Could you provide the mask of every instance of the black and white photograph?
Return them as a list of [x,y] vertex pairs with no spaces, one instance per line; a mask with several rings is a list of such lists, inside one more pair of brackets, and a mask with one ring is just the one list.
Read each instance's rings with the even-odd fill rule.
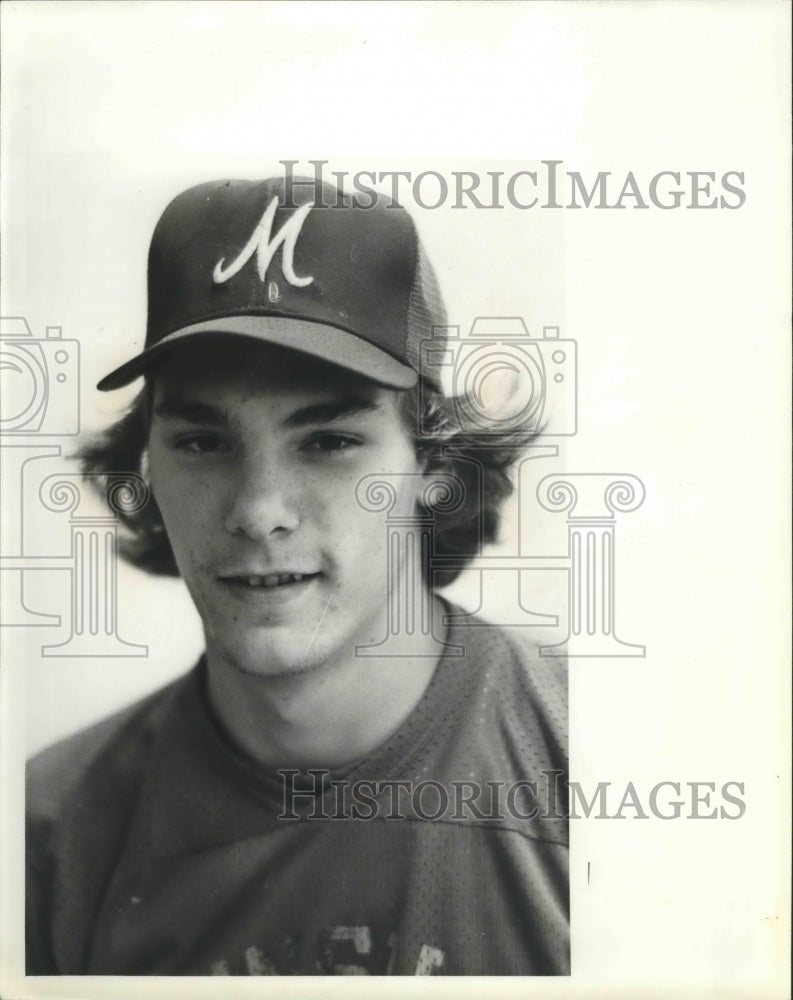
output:
[[296,996],[379,993],[351,977],[423,977],[417,995],[784,997],[789,984],[789,580],[790,10],[784,3],[386,3],[9,1],[2,8],[2,546],[0,566],[2,850],[0,992],[10,998],[209,998],[230,989],[275,998],[283,975]]

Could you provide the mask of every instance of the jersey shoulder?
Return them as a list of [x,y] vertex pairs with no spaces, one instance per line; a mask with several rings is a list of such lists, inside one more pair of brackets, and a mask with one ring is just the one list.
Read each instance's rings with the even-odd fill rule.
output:
[[568,709],[568,666],[566,657],[547,649],[532,638],[525,627],[493,624],[473,614],[468,614],[451,606],[451,628],[448,641],[461,647],[469,669],[476,674],[485,674],[512,704],[529,703],[536,712],[546,713],[557,720],[560,728],[566,732]]
[[147,749],[162,724],[166,710],[176,690],[185,680],[180,678],[95,724],[42,750],[28,761],[26,769],[26,810],[30,820],[55,819],[66,803],[73,801],[75,792],[86,777],[98,767],[107,772],[103,783],[110,786],[142,765]]

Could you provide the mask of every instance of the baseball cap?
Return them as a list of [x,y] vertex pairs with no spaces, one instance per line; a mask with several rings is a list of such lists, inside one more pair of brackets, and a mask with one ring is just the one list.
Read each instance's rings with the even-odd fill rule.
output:
[[[129,384],[164,354],[187,348],[197,338],[245,337],[301,351],[399,390],[413,386],[420,374],[438,384],[431,372],[420,372],[420,343],[433,335],[433,327],[446,325],[446,314],[436,276],[409,212],[386,196],[368,190],[364,199],[346,194],[328,183],[278,177],[261,180],[220,180],[195,186],[178,195],[167,207],[154,230],[148,257],[148,320],[144,351],[103,378],[97,387],[106,392]],[[443,347],[436,333],[434,347]]]

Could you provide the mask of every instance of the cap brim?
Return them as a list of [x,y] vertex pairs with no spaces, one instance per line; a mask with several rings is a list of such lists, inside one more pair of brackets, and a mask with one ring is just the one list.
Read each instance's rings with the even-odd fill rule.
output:
[[96,387],[101,391],[109,391],[126,386],[145,373],[151,363],[180,345],[188,337],[235,335],[302,352],[368,378],[382,385],[397,389],[408,389],[415,385],[418,377],[414,369],[398,361],[385,352],[352,333],[327,325],[306,320],[281,317],[244,315],[218,318],[189,326],[174,332],[103,378]]

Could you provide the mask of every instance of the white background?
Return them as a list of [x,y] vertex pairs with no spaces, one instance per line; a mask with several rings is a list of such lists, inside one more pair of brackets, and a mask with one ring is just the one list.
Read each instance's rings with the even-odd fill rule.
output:
[[[744,172],[746,203],[738,210],[425,212],[418,218],[457,323],[482,313],[523,314],[532,329],[554,323],[579,343],[581,431],[565,450],[570,471],[634,473],[647,485],[647,501],[618,524],[617,627],[625,639],[647,645],[646,659],[571,660],[572,777],[585,786],[633,781],[643,797],[657,781],[744,781],[747,814],[740,820],[578,820],[572,825],[573,975],[569,981],[498,982],[498,992],[620,996],[784,996],[788,933],[788,563],[789,7],[782,3],[317,4],[13,3],[3,4],[3,315],[24,315],[38,338],[48,324],[81,341],[82,425],[96,429],[118,412],[120,400],[91,391],[97,379],[140,347],[145,327],[145,258],[150,231],[166,202],[181,188],[213,177],[262,177],[281,159],[329,158],[334,169],[518,170],[550,158],[592,180],[601,169],[646,180],[660,170]],[[194,981],[15,981],[20,959],[20,762],[30,752],[187,668],[202,647],[195,617],[180,584],[120,570],[120,634],[151,648],[148,658],[89,662],[41,658],[41,630],[3,629],[4,853],[2,966],[11,996],[211,996],[217,984]],[[36,574],[35,607],[63,613],[60,574]],[[277,991],[311,993],[311,983],[235,982],[232,990],[266,997]],[[439,982],[385,984],[393,992],[443,989]],[[559,549],[552,528],[540,527],[541,550]],[[457,981],[454,993],[481,992],[481,983]],[[514,502],[506,541],[517,531]]]

